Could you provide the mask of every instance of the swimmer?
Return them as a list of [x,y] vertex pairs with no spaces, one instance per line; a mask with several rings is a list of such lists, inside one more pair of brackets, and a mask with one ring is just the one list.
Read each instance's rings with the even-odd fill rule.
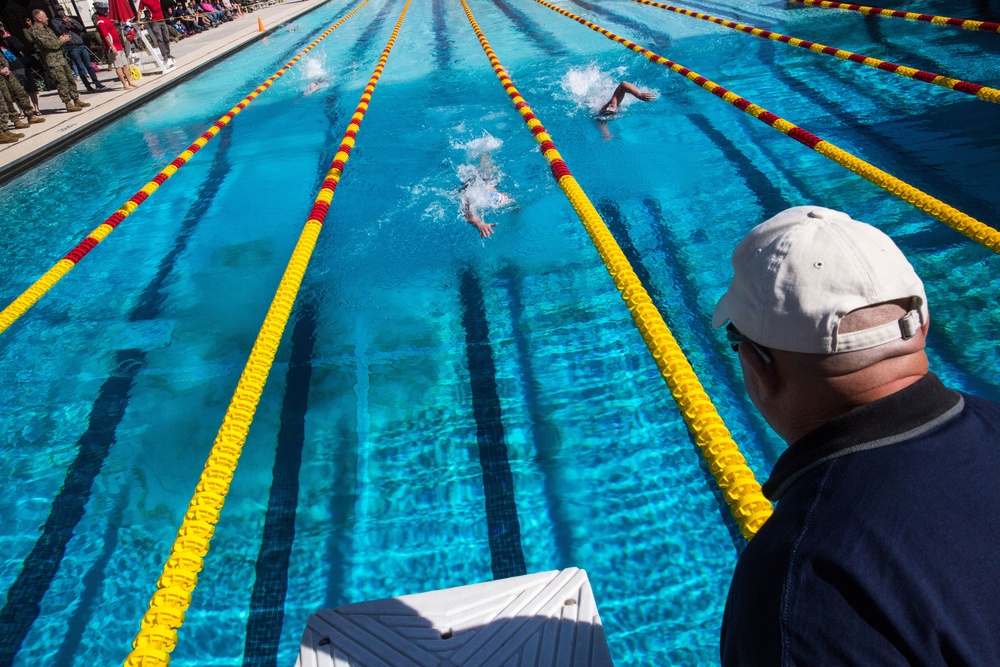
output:
[[329,85],[329,82],[325,78],[321,78],[316,80],[309,83],[304,92],[306,96],[310,95],[317,90],[318,90]]
[[617,113],[619,106],[625,97],[626,93],[631,95],[642,101],[649,102],[656,98],[653,93],[641,91],[630,83],[623,81],[618,85],[609,101],[600,108],[599,116],[609,116]]
[[496,189],[496,167],[492,165],[488,152],[481,156],[479,167],[475,174],[464,183],[461,190],[462,212],[467,222],[477,228],[482,239],[492,236],[496,223],[486,223],[477,212],[477,207],[499,208],[511,202],[512,198],[508,195]]

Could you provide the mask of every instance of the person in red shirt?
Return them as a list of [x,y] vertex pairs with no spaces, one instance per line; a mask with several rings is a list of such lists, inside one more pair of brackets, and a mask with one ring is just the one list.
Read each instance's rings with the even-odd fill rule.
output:
[[98,16],[95,22],[96,27],[102,36],[102,40],[106,48],[110,60],[122,85],[124,90],[132,90],[137,88],[130,78],[128,61],[116,27],[108,16],[109,12],[108,4],[101,2],[95,2],[94,7]]
[[141,21],[141,15],[144,9],[149,11],[150,17],[149,29],[158,44],[165,68],[173,67],[174,60],[170,53],[169,38],[169,34],[168,29],[164,20],[164,15],[160,0],[140,0],[137,14],[136,21]]

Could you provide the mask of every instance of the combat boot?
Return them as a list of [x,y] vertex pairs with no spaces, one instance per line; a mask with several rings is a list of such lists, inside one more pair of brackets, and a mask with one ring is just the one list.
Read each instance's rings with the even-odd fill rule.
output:
[[92,105],[88,102],[86,102],[78,98],[78,99],[74,100],[74,103],[78,106],[82,108],[83,107],[89,107]]
[[37,114],[32,114],[26,118],[30,124],[42,123],[46,120],[41,116]]
[[70,102],[66,102],[66,110],[69,112],[75,112],[82,111],[83,107],[79,106],[72,101],[68,101]]
[[18,137],[12,133],[5,130],[0,130],[0,144],[8,144],[16,142],[20,139]]
[[14,123],[14,127],[18,129],[24,129],[29,127],[29,123],[25,120],[17,119]]

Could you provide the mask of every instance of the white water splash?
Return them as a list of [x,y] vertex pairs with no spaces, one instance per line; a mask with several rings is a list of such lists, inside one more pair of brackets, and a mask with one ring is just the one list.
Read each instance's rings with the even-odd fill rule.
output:
[[[614,92],[624,72],[624,68],[618,68],[610,72],[603,71],[593,63],[583,68],[576,67],[570,68],[562,78],[560,84],[564,93],[580,109],[596,115],[609,100]],[[633,101],[630,96],[627,96],[619,107],[619,111]]]
[[466,150],[468,160],[474,160],[499,149],[503,145],[503,141],[484,131],[481,137],[463,143],[455,142],[451,143],[452,147],[457,149]]
[[301,67],[301,75],[308,83],[305,88],[304,92],[307,96],[319,89],[330,85],[332,77],[328,73],[323,60],[319,57],[311,56],[303,59]]

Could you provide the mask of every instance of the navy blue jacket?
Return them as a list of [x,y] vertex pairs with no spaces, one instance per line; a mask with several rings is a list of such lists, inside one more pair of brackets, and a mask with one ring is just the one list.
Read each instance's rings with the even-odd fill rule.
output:
[[930,374],[904,390],[840,416],[792,444],[779,459],[763,492],[778,503],[773,515],[740,555],[725,608],[720,649],[724,666],[833,665],[1000,665],[1000,405],[947,389],[936,376]]

